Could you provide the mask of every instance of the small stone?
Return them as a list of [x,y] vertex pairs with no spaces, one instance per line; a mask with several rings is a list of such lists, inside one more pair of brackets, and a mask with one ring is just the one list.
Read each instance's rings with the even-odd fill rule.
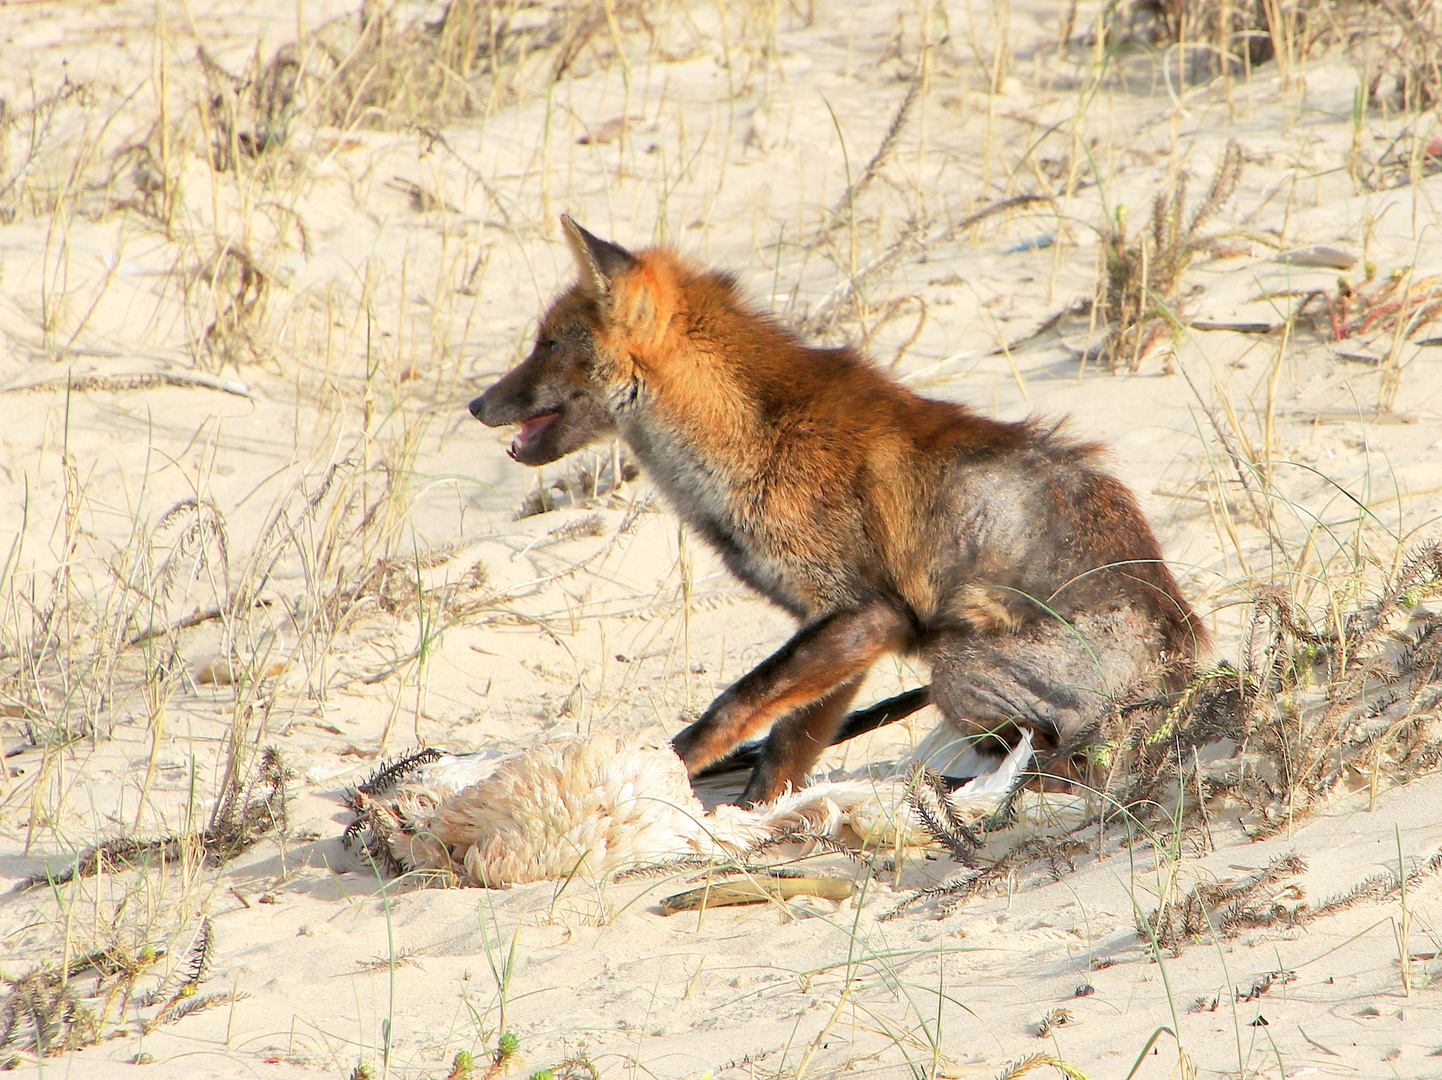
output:
[[1344,271],[1349,269],[1357,263],[1357,256],[1341,249],[1318,245],[1299,249],[1279,254],[1273,261],[1283,264],[1306,268],[1332,269]]

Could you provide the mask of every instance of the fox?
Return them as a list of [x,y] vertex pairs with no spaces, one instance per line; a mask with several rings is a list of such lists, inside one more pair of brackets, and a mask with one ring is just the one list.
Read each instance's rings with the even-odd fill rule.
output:
[[[561,225],[579,275],[544,311],[529,355],[468,405],[486,427],[519,425],[508,455],[523,465],[541,466],[602,439],[620,438],[681,521],[716,551],[731,573],[800,623],[791,639],[724,691],[671,742],[693,778],[764,734],[739,802],[756,807],[802,785],[829,744],[932,703],[955,732],[1000,755],[1029,732],[1043,768],[1078,761],[1108,702],[1125,689],[1176,694],[1208,638],[1181,591],[1131,490],[1102,467],[1102,447],[1067,437],[1060,423],[991,419],[964,404],[916,394],[851,347],[814,347],[747,301],[732,275],[702,267],[665,246],[629,251],[562,216]],[[930,685],[847,717],[869,668],[891,653],[917,659],[930,668]]]

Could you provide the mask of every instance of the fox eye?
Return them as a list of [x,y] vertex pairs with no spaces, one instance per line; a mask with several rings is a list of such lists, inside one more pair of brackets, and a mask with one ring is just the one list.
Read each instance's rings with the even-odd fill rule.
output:
[[548,339],[537,342],[538,349],[551,353],[555,352],[558,347],[558,342],[551,339]]

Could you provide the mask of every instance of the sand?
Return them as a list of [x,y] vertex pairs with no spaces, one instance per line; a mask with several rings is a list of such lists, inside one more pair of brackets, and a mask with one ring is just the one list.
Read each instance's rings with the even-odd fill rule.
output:
[[[844,902],[813,899],[663,916],[657,902],[687,882],[561,880],[493,892],[384,881],[341,841],[344,789],[408,746],[511,752],[552,735],[616,727],[674,731],[790,634],[791,620],[739,586],[607,445],[537,473],[506,458],[511,432],[482,429],[464,405],[527,350],[537,311],[572,274],[557,215],[632,247],[660,240],[734,273],[759,307],[796,321],[861,285],[827,340],[856,339],[910,386],[1006,417],[1066,417],[1075,436],[1105,443],[1216,639],[1216,657],[1237,659],[1249,598],[1278,582],[1312,611],[1367,595],[1410,546],[1433,534],[1442,498],[1439,355],[1428,328],[1329,340],[1324,321],[1266,334],[1188,327],[1131,373],[1084,357],[1103,335],[1073,304],[1096,293],[1099,229],[1125,205],[1133,234],[1183,170],[1197,205],[1231,139],[1246,155],[1240,185],[1202,231],[1220,238],[1184,275],[1182,312],[1202,324],[1282,323],[1307,292],[1410,273],[1415,284],[1442,270],[1432,244],[1442,180],[1428,174],[1428,117],[1353,108],[1358,69],[1339,51],[1178,87],[1172,53],[1122,52],[1103,73],[1086,35],[1098,5],[1079,7],[1070,44],[1056,44],[1065,4],[734,4],[654,8],[651,33],[623,10],[599,28],[546,96],[555,47],[510,60],[461,115],[431,128],[423,95],[341,119],[306,113],[259,159],[198,103],[239,93],[227,82],[355,4],[51,2],[1,6],[0,223],[0,728],[10,773],[0,782],[0,885],[8,888],[104,840],[193,832],[208,824],[229,762],[273,745],[293,772],[287,825],[220,867],[185,848],[161,865],[0,896],[0,972],[11,981],[103,948],[144,968],[126,1002],[91,968],[70,983],[100,1020],[101,1042],[40,1059],[23,1014],[1,1055],[24,1072],[110,1077],[132,1060],[146,1076],[447,1076],[463,1050],[484,1076],[503,1031],[520,1037],[497,1076],[587,1061],[604,1077],[993,1076],[1039,1053],[1084,1076],[1442,1076],[1437,876],[1299,927],[1205,934],[1175,956],[1137,932],[1161,891],[1241,878],[1294,851],[1307,866],[1277,902],[1319,901],[1442,848],[1442,779],[1357,785],[1261,843],[1225,814],[1172,850],[1111,842],[1023,867],[999,893],[880,919],[916,889],[961,870],[943,854],[914,851]],[[829,768],[894,757],[936,722],[930,711],[834,753]],[[212,938],[195,1013],[172,1015],[202,919]],[[1250,512],[1227,447],[1269,468],[1268,516]],[[925,671],[887,660],[867,680],[863,701],[922,683]],[[875,178],[860,181],[915,78],[925,86]],[[1318,245],[1356,257],[1349,271],[1276,257]],[[397,29],[440,8],[408,3],[393,13]],[[838,856],[817,872],[857,874]]]

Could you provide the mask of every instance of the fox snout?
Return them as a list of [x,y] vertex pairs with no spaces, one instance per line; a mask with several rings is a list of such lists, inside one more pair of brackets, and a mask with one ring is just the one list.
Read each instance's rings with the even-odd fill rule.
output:
[[545,465],[614,432],[613,421],[596,394],[558,354],[553,342],[542,342],[529,358],[498,381],[468,405],[471,415],[488,427],[521,425],[508,451],[510,457],[520,463],[533,466]]
[[497,427],[512,423],[520,422],[523,412],[517,403],[508,399],[500,381],[484,393],[470,402],[468,408],[471,415],[487,427]]
[[[566,409],[566,402],[543,383],[538,384],[532,358],[508,374],[469,404],[470,414],[489,428],[519,423],[520,428],[508,451],[510,457],[523,464],[542,465],[557,459],[590,439],[585,438],[579,443],[567,436],[565,423],[553,432]],[[583,434],[573,430],[572,436]]]

